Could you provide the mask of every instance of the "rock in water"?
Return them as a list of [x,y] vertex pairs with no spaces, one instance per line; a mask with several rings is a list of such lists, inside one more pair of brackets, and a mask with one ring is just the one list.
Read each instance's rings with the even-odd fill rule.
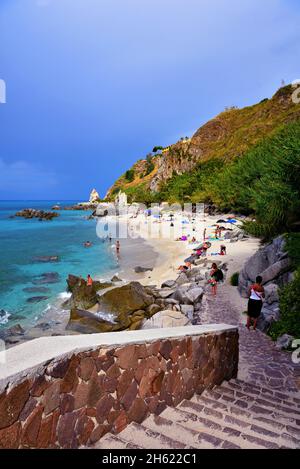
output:
[[21,326],[22,325],[18,324],[14,326],[13,326],[5,331],[5,335],[7,336],[24,335],[25,331]]
[[32,261],[37,262],[45,263],[52,262],[58,262],[59,260],[59,256],[38,256],[32,259],[34,260]]
[[37,296],[29,298],[26,301],[29,303],[36,303],[47,300],[49,298],[46,296]]
[[47,212],[43,210],[38,210],[32,209],[28,208],[30,209],[25,209],[20,211],[15,214],[16,217],[22,217],[26,219],[30,219],[37,218],[40,220],[48,220],[48,221],[59,216],[60,215],[56,212]]
[[58,283],[60,279],[59,274],[56,272],[51,272],[47,273],[44,273],[39,276],[40,277],[35,278],[32,282],[34,285],[51,284]]
[[27,287],[23,288],[23,291],[27,293],[46,293],[50,291],[50,289],[46,287]]

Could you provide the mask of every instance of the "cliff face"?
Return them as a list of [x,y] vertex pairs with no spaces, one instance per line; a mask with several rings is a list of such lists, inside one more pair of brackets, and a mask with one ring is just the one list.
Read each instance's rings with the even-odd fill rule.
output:
[[147,172],[147,166],[149,169],[149,160],[141,160],[132,167],[130,181],[123,174],[108,191],[107,198],[120,190],[130,193],[136,188],[150,189],[153,193],[159,191],[162,184],[167,181],[175,174],[182,174],[192,170],[200,162],[215,159],[223,160],[225,164],[241,156],[250,148],[265,138],[273,134],[284,124],[300,119],[300,105],[292,102],[293,87],[287,86],[278,90],[272,99],[266,99],[255,105],[240,109],[232,108],[223,112],[197,130],[191,139],[187,139],[170,146],[158,155],[153,156],[151,170]]

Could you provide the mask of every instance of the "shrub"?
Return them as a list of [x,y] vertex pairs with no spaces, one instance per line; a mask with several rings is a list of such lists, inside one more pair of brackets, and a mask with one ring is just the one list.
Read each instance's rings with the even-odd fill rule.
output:
[[132,182],[134,180],[135,174],[134,170],[132,169],[128,170],[127,170],[125,174],[125,178],[128,182]]
[[272,324],[269,334],[275,340],[279,337],[284,334],[289,334],[296,338],[300,338],[300,267],[296,272],[294,280],[283,288],[281,289],[280,294],[280,309],[281,313],[280,320]]
[[231,285],[237,287],[239,283],[239,273],[237,272],[235,273],[231,276],[231,277],[230,281]]

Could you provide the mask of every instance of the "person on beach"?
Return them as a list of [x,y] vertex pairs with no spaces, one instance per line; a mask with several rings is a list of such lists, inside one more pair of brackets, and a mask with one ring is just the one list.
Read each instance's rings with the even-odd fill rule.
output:
[[87,286],[92,286],[93,284],[93,280],[90,274],[88,274],[87,279]]
[[218,268],[216,263],[213,263],[212,265],[212,269],[210,275],[211,278],[210,278],[209,282],[211,286],[213,296],[216,296],[217,294],[217,286],[219,282],[223,281],[224,276],[222,271]]
[[205,243],[206,239],[206,230],[207,232],[206,227],[203,232],[203,240]]
[[257,321],[260,316],[263,304],[263,299],[265,296],[265,291],[262,285],[263,278],[259,275],[256,279],[256,283],[249,287],[249,294],[248,309],[247,316],[248,314],[247,323],[247,327],[249,331],[253,321],[253,330],[256,330],[257,326]]
[[120,242],[118,239],[116,242],[116,251],[118,257],[120,253]]
[[226,246],[222,245],[220,247],[220,255],[223,256],[227,254],[227,251]]
[[215,231],[215,238],[218,239],[219,237],[219,225],[217,225]]

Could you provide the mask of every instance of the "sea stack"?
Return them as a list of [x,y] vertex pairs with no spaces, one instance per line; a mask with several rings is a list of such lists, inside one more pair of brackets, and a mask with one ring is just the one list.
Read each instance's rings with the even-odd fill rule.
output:
[[89,201],[89,202],[93,204],[94,203],[96,203],[100,201],[100,197],[97,191],[95,190],[97,189],[93,189],[90,194]]

